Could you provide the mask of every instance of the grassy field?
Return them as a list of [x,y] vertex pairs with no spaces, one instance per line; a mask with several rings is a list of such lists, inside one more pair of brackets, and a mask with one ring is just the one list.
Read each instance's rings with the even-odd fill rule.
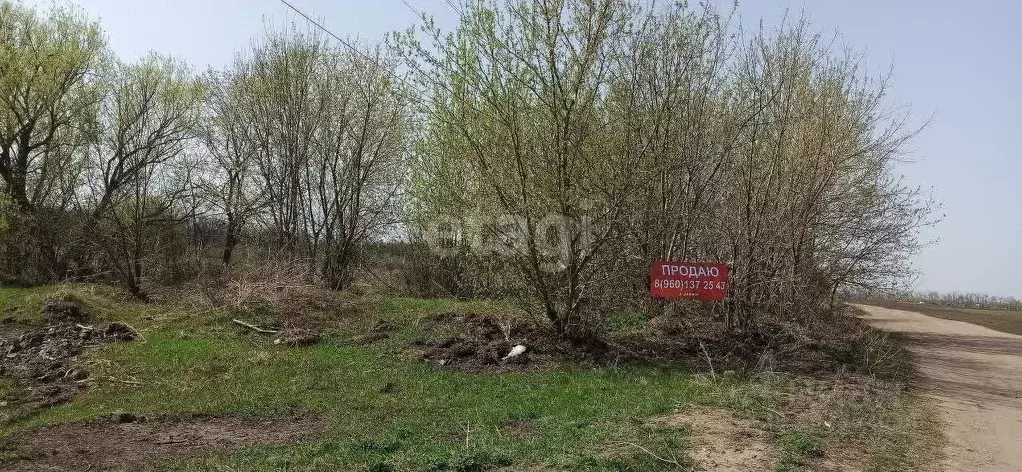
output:
[[1002,310],[967,308],[960,308],[913,302],[863,302],[865,303],[886,308],[910,311],[944,319],[967,322],[979,325],[1002,332],[1022,335],[1022,312]]
[[[643,365],[593,366],[559,363],[525,371],[468,372],[421,361],[410,353],[410,346],[427,335],[422,320],[432,314],[452,311],[470,313],[504,309],[492,303],[388,298],[327,303],[333,316],[315,315],[325,340],[308,348],[276,345],[266,336],[237,327],[230,319],[241,316],[256,322],[270,323],[274,315],[258,311],[208,310],[156,304],[144,305],[122,301],[116,290],[100,287],[0,289],[0,312],[10,317],[6,330],[22,329],[44,323],[39,313],[45,300],[69,292],[91,311],[95,320],[120,320],[134,327],[143,336],[136,341],[105,344],[86,352],[78,361],[90,372],[86,389],[71,402],[33,412],[18,411],[14,400],[4,401],[2,436],[8,441],[52,425],[77,425],[125,412],[153,418],[193,417],[284,418],[319,418],[323,426],[302,443],[207,450],[181,457],[163,457],[159,466],[179,470],[488,470],[691,470],[690,437],[701,425],[656,423],[652,418],[711,407],[752,422],[763,430],[777,470],[808,470],[825,459],[854,461],[861,470],[909,470],[927,455],[925,443],[923,412],[899,387],[866,382],[882,394],[862,396],[848,379],[810,379],[774,373],[705,373],[683,365]],[[353,341],[356,334],[381,321],[396,327],[388,338],[368,344]],[[6,445],[2,456],[15,463],[26,454]]]

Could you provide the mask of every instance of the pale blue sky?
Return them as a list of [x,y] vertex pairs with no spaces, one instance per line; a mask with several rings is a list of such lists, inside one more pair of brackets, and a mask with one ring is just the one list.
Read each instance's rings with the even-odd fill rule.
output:
[[[915,258],[915,265],[925,273],[919,288],[946,291],[973,291],[1004,295],[1022,295],[1022,252],[1018,240],[1022,235],[1022,212],[1016,206],[1022,203],[1022,166],[1016,141],[1022,133],[1022,37],[1022,2],[1009,1],[875,0],[804,0],[748,1],[741,2],[742,15],[750,25],[762,17],[770,25],[790,10],[796,16],[804,9],[822,33],[841,32],[844,44],[864,52],[869,69],[883,72],[893,65],[894,74],[890,97],[890,106],[910,106],[916,123],[933,116],[932,122],[911,145],[913,163],[904,168],[907,180],[934,189],[935,197],[944,204],[945,221],[924,235],[941,241]],[[180,57],[200,69],[225,65],[262,30],[264,19],[276,25],[286,21],[303,21],[277,0],[76,0],[91,16],[99,18],[116,53],[128,60],[152,50]],[[357,37],[364,43],[379,41],[386,32],[414,25],[418,17],[400,0],[292,0],[294,4],[342,37]],[[455,24],[455,14],[445,1],[438,0],[407,0],[413,7],[433,15],[441,27],[448,29]]]

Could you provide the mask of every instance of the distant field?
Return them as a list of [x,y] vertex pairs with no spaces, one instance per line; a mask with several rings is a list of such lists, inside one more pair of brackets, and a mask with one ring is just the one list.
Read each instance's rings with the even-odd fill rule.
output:
[[910,311],[945,319],[967,322],[979,325],[1003,332],[1022,335],[1022,312],[1001,310],[963,308],[959,308],[912,302],[863,302],[872,305],[886,308]]

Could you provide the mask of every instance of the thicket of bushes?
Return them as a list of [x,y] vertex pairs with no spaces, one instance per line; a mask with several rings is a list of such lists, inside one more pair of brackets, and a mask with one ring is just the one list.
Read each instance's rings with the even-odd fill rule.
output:
[[[506,5],[468,0],[457,31],[444,36],[427,21],[420,30],[392,35],[384,47],[356,52],[312,30],[269,31],[225,69],[196,73],[180,61],[154,54],[130,65],[112,57],[98,25],[73,8],[44,11],[3,0],[0,10],[0,261],[6,283],[42,283],[68,279],[119,280],[137,297],[146,299],[151,288],[276,259],[301,268],[306,276],[333,289],[349,289],[365,267],[389,263],[417,294],[515,298],[567,336],[590,332],[610,310],[663,308],[645,297],[649,262],[656,259],[727,261],[734,269],[727,301],[713,307],[730,327],[749,325],[758,312],[799,320],[832,303],[839,289],[888,289],[911,273],[907,259],[919,246],[916,229],[930,222],[932,205],[925,194],[902,183],[895,167],[912,130],[885,106],[886,77],[874,78],[861,69],[858,57],[836,49],[801,21],[749,32],[714,9],[667,5],[649,11],[627,0],[512,0]],[[380,243],[403,241],[399,251],[383,251]]]

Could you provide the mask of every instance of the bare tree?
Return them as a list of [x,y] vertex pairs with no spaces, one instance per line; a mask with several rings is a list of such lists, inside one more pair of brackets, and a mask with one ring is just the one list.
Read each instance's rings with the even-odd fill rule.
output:
[[328,285],[336,289],[346,288],[353,279],[352,269],[359,262],[363,244],[397,222],[396,201],[404,176],[409,120],[406,98],[391,76],[393,68],[377,51],[374,56],[334,51],[329,60],[333,75],[325,89],[330,91],[323,125],[316,133],[314,159],[318,171],[310,175],[310,200],[319,204],[312,213],[321,217],[322,243],[324,248],[322,273]]
[[736,264],[730,313],[746,323],[757,310],[802,317],[812,316],[844,286],[881,286],[912,275],[905,261],[920,246],[915,236],[919,228],[929,223],[933,207],[924,193],[907,188],[891,176],[905,142],[916,133],[906,128],[904,118],[884,112],[885,81],[872,79],[860,71],[857,57],[848,52],[832,53],[829,43],[810,31],[806,19],[785,24],[772,33],[761,30],[751,37],[735,67],[736,94],[757,111],[756,118],[742,129],[739,145],[727,165],[722,186],[722,238],[731,246],[721,252]]
[[337,289],[344,288],[352,281],[352,269],[357,265],[362,245],[395,222],[396,197],[404,176],[409,118],[406,95],[393,78],[393,64],[379,52],[352,52],[329,46],[319,36],[294,30],[269,33],[264,41],[256,45],[248,62],[245,86],[249,143],[244,150],[253,149],[260,189],[266,200],[267,224],[277,236],[277,247],[292,257],[307,259],[311,273],[320,274],[328,285]]
[[183,64],[165,57],[150,55],[136,64],[118,64],[109,83],[109,89],[100,106],[101,137],[91,153],[92,186],[85,208],[89,213],[87,234],[94,235],[93,242],[125,284],[131,293],[141,299],[149,298],[142,286],[146,258],[160,247],[154,241],[161,236],[161,223],[171,222],[181,214],[176,211],[182,195],[192,187],[193,177],[187,172],[176,178],[173,171],[180,169],[180,161],[195,129],[203,88]]
[[[456,254],[451,266],[465,278],[517,268],[515,277],[472,284],[489,289],[469,293],[515,294],[565,337],[588,337],[606,312],[630,305],[667,309],[670,304],[646,301],[645,275],[653,259],[714,260],[732,263],[733,275],[727,302],[711,306],[732,327],[754,327],[758,312],[800,320],[833,306],[842,290],[872,291],[896,287],[912,274],[907,258],[922,245],[917,230],[930,223],[934,207],[924,191],[906,186],[894,173],[904,145],[916,132],[885,108],[886,77],[872,78],[861,71],[857,57],[812,33],[806,20],[786,21],[776,30],[746,31],[713,7],[678,4],[648,8],[634,0],[515,0],[504,5],[485,0],[465,1],[459,28],[446,37],[427,20],[425,45],[412,33],[395,36],[394,50],[352,51],[296,27],[266,33],[228,69],[196,80],[181,62],[153,55],[131,66],[108,60],[98,27],[73,10],[55,9],[45,14],[19,4],[0,2],[0,245],[4,261],[39,279],[112,272],[140,299],[164,260],[183,252],[184,219],[208,210],[207,222],[225,227],[220,263],[229,266],[244,234],[335,290],[350,287],[369,243],[394,232],[401,209],[410,235],[440,232]],[[396,70],[411,71],[415,91]],[[402,70],[391,53],[403,54]]]
[[283,32],[268,32],[264,40],[254,46],[249,67],[251,75],[248,87],[253,96],[251,103],[254,108],[252,116],[253,134],[257,141],[256,161],[263,191],[267,198],[270,222],[269,226],[275,232],[277,247],[293,256],[313,252],[309,236],[317,230],[309,226],[306,211],[309,205],[304,184],[309,169],[314,136],[323,119],[326,94],[319,90],[323,56],[327,47],[324,41],[317,36],[292,30]]
[[231,263],[234,250],[246,225],[265,206],[265,199],[255,181],[255,160],[259,142],[254,133],[254,96],[248,92],[247,64],[240,58],[232,70],[224,72],[211,71],[207,75],[208,92],[200,135],[211,158],[212,177],[203,180],[214,206],[226,221],[224,244],[221,259],[222,265],[227,266]]

